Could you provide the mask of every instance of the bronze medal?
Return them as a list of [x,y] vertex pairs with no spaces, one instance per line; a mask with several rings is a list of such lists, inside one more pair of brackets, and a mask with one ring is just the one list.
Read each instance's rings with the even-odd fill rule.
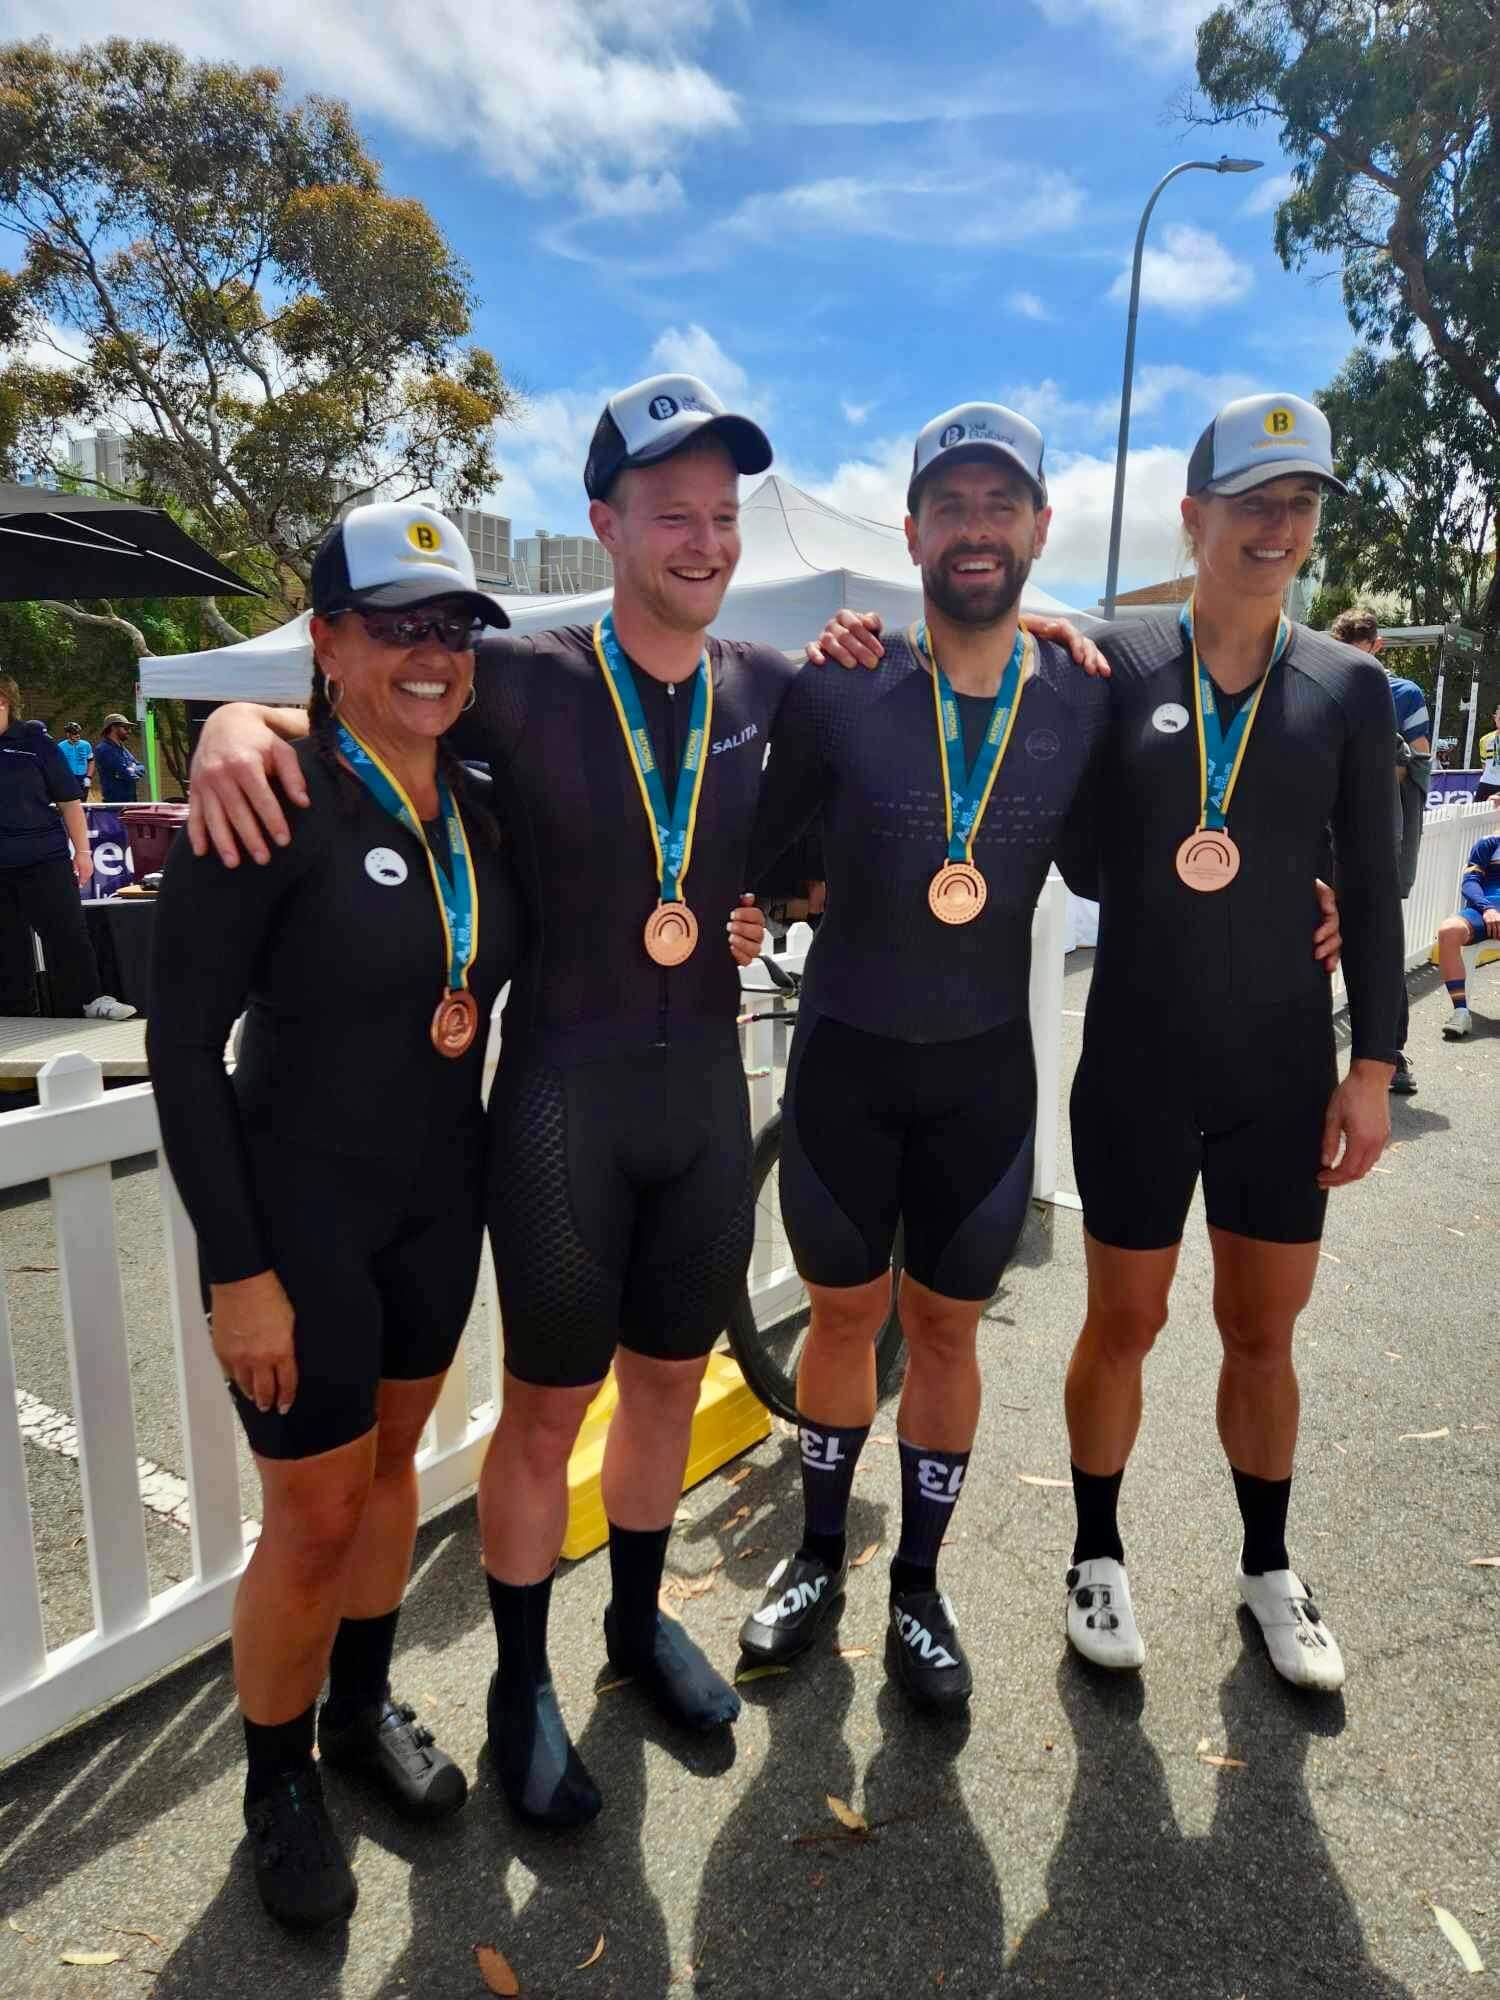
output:
[[1177,873],[1184,884],[1195,891],[1209,893],[1224,889],[1235,879],[1240,867],[1240,852],[1227,830],[1200,828],[1181,843],[1176,856]]
[[445,992],[434,1014],[430,1031],[432,1043],[439,1054],[447,1058],[456,1059],[462,1057],[472,1046],[477,1032],[479,1012],[474,996],[465,989],[453,989]]
[[979,916],[987,900],[987,886],[981,872],[970,862],[950,862],[945,864],[931,880],[928,892],[929,907],[940,922],[950,925],[965,925]]
[[648,956],[660,966],[673,967],[682,964],[692,955],[698,940],[698,922],[686,903],[679,901],[658,903],[644,927],[643,941]]

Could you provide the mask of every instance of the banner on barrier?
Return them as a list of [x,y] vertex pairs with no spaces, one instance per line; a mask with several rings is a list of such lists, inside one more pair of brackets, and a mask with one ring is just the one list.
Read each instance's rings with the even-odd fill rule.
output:
[[101,900],[111,897],[133,880],[127,831],[118,805],[85,804],[84,810],[89,832],[90,850],[94,865],[94,876],[81,893],[84,900]]

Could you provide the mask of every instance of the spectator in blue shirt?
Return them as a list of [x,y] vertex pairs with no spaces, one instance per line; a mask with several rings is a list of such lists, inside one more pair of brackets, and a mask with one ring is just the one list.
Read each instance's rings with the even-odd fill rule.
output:
[[137,783],[146,771],[126,746],[124,739],[131,726],[127,718],[117,713],[105,717],[95,752],[101,799],[107,803],[135,803],[137,799]]
[[73,722],[66,725],[64,738],[59,741],[57,746],[85,795],[93,773],[93,745],[86,739],[82,737],[80,724]]
[[[1408,895],[1415,881],[1427,798],[1432,771],[1430,714],[1425,693],[1415,682],[1387,671],[1392,693],[1396,729],[1395,756],[1399,877],[1403,899]],[[1375,613],[1365,607],[1354,607],[1339,615],[1331,627],[1331,637],[1377,657],[1384,650]],[[1413,1095],[1419,1086],[1404,1050],[1409,1031],[1409,999],[1403,974],[1396,1060],[1390,1087],[1394,1094]]]
[[1439,965],[1454,1009],[1451,1020],[1442,1030],[1445,1040],[1462,1040],[1471,1034],[1471,1019],[1467,1003],[1465,966],[1462,954],[1464,947],[1488,942],[1500,945],[1500,836],[1492,835],[1479,839],[1473,847],[1461,879],[1461,906],[1458,914],[1440,924],[1437,940]]
[[119,1020],[130,1018],[136,1010],[101,992],[97,966],[78,894],[93,873],[78,780],[41,724],[22,721],[19,690],[13,679],[0,675],[0,1015],[29,1016],[37,1012],[32,931],[41,939],[55,1014]]

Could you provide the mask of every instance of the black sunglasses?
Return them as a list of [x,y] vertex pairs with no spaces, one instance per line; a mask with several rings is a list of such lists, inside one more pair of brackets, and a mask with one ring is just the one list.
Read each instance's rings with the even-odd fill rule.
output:
[[439,612],[418,607],[410,611],[369,609],[359,609],[357,613],[370,637],[380,644],[395,649],[409,649],[418,645],[430,634],[442,648],[450,652],[463,652],[472,649],[483,627],[468,611]]

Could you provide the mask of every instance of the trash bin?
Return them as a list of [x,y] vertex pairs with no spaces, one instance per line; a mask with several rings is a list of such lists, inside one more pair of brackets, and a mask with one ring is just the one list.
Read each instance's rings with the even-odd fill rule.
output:
[[123,807],[120,814],[126,828],[134,879],[139,882],[149,873],[157,872],[164,866],[169,848],[177,832],[188,820],[188,806],[184,803],[154,803]]

